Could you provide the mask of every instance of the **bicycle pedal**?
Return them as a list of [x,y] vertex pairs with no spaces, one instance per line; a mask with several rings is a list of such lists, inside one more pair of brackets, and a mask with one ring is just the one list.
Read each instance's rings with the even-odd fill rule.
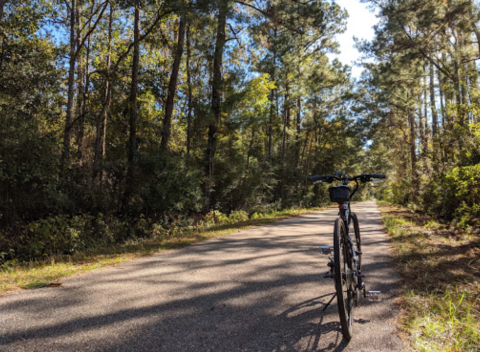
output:
[[333,278],[333,274],[330,272],[328,272],[322,277],[327,278]]
[[381,297],[380,299],[381,291],[367,291],[367,294],[365,295],[368,300],[368,301],[373,302],[381,302]]
[[333,247],[329,246],[321,246],[319,247],[321,254],[325,255],[329,255],[333,253]]
[[356,255],[358,256],[363,254],[361,251],[355,250]]

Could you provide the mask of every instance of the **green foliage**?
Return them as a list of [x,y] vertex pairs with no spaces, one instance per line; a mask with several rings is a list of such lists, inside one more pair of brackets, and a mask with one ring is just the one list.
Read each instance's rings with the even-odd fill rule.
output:
[[[262,11],[231,1],[212,2],[202,1],[193,7],[179,1],[143,2],[140,8],[140,55],[138,83],[132,80],[134,57],[134,2],[50,2],[36,0],[32,2],[6,2],[0,25],[0,120],[0,247],[3,260],[14,259],[28,260],[57,254],[80,252],[94,248],[152,237],[176,236],[186,227],[248,221],[248,214],[276,214],[286,208],[324,204],[328,199],[324,189],[313,188],[306,175],[344,170],[354,163],[363,143],[354,116],[350,111],[352,83],[349,68],[336,61],[329,63],[325,53],[338,48],[333,37],[344,30],[346,14],[337,4],[326,1],[298,4],[282,0],[271,4],[259,3]],[[173,86],[173,108],[168,146],[162,145],[168,96],[172,95]],[[186,19],[186,31],[176,82],[173,67],[180,38],[180,19]],[[220,116],[216,118],[212,107],[212,81],[218,79],[221,96]],[[225,42],[217,41],[218,13],[222,5],[226,6]],[[221,77],[215,77],[214,61],[220,59]],[[283,18],[282,23],[264,14],[273,11]]]
[[201,173],[198,170],[190,168],[182,161],[177,160],[172,156],[166,155],[159,153],[142,156],[139,162],[140,175],[138,180],[137,193],[142,202],[136,204],[139,212],[146,211],[151,214],[170,211],[185,212],[200,212],[202,205],[202,194],[199,181],[201,177]]
[[480,164],[470,166],[459,166],[454,168],[446,174],[432,180],[426,187],[423,200],[427,211],[451,219],[455,219],[461,227],[467,227],[478,221],[480,214]]
[[242,210],[238,210],[240,211],[232,211],[229,216],[229,221],[233,223],[243,222],[248,220],[249,218],[247,212]]
[[213,211],[210,211],[210,212],[206,214],[204,219],[207,226],[210,226],[218,224],[223,224],[228,223],[228,216],[217,210]]

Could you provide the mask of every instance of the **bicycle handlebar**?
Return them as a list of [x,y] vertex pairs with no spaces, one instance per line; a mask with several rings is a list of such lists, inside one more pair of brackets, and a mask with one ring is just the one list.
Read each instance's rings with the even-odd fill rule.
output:
[[309,176],[309,179],[312,181],[326,180],[330,178],[332,178],[332,180],[336,177],[332,175],[316,175],[314,176]]
[[372,178],[384,179],[385,177],[385,175],[383,174],[362,174],[361,177],[362,175]]
[[380,179],[385,179],[385,175],[383,174],[363,174],[351,177],[347,175],[340,175],[342,176],[334,175],[319,175],[309,176],[310,181],[326,181],[327,183],[331,183],[335,180],[342,181],[355,181],[359,180],[364,183],[369,181],[373,178]]
[[337,173],[334,175],[319,175],[309,176],[309,179],[312,181],[332,183],[334,180],[343,181],[343,184],[346,185],[351,181],[355,181],[356,185],[353,191],[352,190],[350,196],[352,199],[359,186],[358,181],[359,180],[364,183],[371,181],[372,178],[379,179],[384,179],[386,175],[382,174],[363,174],[351,177],[346,174]]

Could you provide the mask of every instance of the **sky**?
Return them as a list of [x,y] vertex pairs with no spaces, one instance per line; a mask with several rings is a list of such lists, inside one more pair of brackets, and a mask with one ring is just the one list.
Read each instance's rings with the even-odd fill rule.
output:
[[341,54],[327,54],[332,59],[337,58],[344,64],[352,65],[352,76],[358,78],[363,70],[360,66],[354,66],[353,62],[359,58],[360,54],[354,47],[354,43],[353,36],[354,36],[360,39],[372,40],[374,36],[373,26],[379,21],[374,14],[367,9],[367,4],[359,2],[361,0],[336,0],[337,4],[346,9],[349,15],[346,32],[337,37],[337,41],[339,42]]

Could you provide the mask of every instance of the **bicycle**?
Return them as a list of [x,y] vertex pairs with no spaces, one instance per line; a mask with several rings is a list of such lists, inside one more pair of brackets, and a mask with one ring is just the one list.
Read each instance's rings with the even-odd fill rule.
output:
[[[371,301],[380,301],[380,291],[365,291],[364,276],[361,272],[361,255],[362,257],[360,230],[356,214],[351,212],[350,201],[359,187],[358,181],[364,183],[369,182],[373,179],[385,179],[385,174],[363,174],[351,177],[345,173],[337,172],[333,175],[323,175],[309,176],[310,180],[316,183],[331,183],[336,180],[342,182],[341,185],[329,187],[330,200],[339,204],[339,217],[334,221],[333,248],[329,246],[320,246],[321,254],[333,255],[327,265],[331,268],[323,277],[328,278],[333,278],[335,282],[335,294],[322,310],[326,310],[336,296],[342,331],[345,341],[350,341],[353,335],[353,314],[354,306],[358,306],[358,293],[363,290],[363,296]],[[356,185],[352,192],[348,185],[350,181],[355,181]],[[350,235],[351,226],[355,234],[355,244]]]

